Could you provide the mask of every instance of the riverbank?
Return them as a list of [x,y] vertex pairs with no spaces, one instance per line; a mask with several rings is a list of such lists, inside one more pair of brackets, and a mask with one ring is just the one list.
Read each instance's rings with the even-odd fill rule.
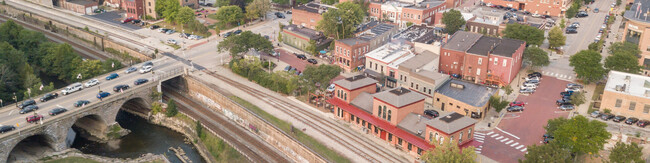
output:
[[47,163],[95,163],[93,162],[102,163],[144,163],[142,162],[151,163],[171,163],[164,155],[156,155],[149,153],[142,156],[134,159],[126,158],[127,159],[119,158],[113,158],[105,157],[89,154],[85,154],[76,149],[72,148],[68,149],[58,152],[54,152],[49,154],[45,157],[38,160],[38,162]]

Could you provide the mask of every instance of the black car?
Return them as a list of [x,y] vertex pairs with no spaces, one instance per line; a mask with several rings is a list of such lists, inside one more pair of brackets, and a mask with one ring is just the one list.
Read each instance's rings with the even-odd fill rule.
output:
[[231,34],[232,36],[232,32],[228,32],[224,34],[223,37],[226,38],[230,36]]
[[553,139],[554,137],[552,135],[548,134],[544,134],[543,137],[543,139],[549,138]]
[[542,18],[551,18],[551,16],[549,15],[542,15]]
[[524,107],[520,106],[511,106],[507,108],[507,112],[524,111]]
[[510,11],[515,12],[519,11],[518,10],[514,8],[513,8],[511,9],[510,10]]
[[528,15],[532,14],[531,13],[527,11],[524,11],[523,14]]
[[636,123],[640,120],[637,118],[631,117],[626,120],[625,121],[626,124],[631,125]]
[[41,102],[45,102],[58,97],[58,93],[50,93],[46,94],[42,97],[40,99]]
[[309,63],[316,64],[318,63],[316,59],[309,59],[307,60]]
[[18,105],[19,110],[20,109],[24,109],[23,108],[31,105],[35,105],[36,104],[35,100],[31,99],[24,101],[23,103]]
[[239,34],[243,31],[241,30],[237,30],[232,33],[234,34]]
[[116,92],[119,92],[125,90],[126,90],[130,87],[127,85],[118,85],[116,86],[112,89]]
[[138,85],[143,84],[149,81],[147,80],[149,79],[136,79],[138,80],[134,81],[134,85]]
[[4,126],[0,126],[0,133],[4,133],[9,132],[16,129],[15,128],[14,126],[2,125]]
[[55,108],[49,111],[49,115],[53,116],[56,115],[63,113],[67,111],[67,109],[63,108]]
[[609,113],[604,113],[603,115],[602,113],[601,119],[605,121],[607,121],[615,117],[613,114]]
[[285,18],[284,14],[280,13],[281,12],[276,12],[275,15],[279,18]]
[[567,28],[565,32],[567,34],[574,34],[578,33],[577,28]]
[[564,105],[571,104],[571,100],[566,98],[562,98],[564,99],[560,99],[556,101],[556,105],[559,106]]
[[645,128],[646,124],[647,126],[649,122],[650,124],[650,121],[645,120],[641,120],[636,123],[638,127],[640,127]]
[[160,28],[160,26],[158,25],[153,25],[149,27],[151,28],[149,29],[153,29],[151,30],[156,29]]
[[39,109],[39,107],[35,105],[31,105],[29,106],[28,106],[22,109],[19,113],[22,114],[28,113]]
[[305,60],[307,59],[305,55],[303,54],[296,54],[296,57],[300,59]]
[[542,78],[542,74],[538,72],[534,72],[527,75],[529,78],[535,77]]
[[613,119],[614,122],[620,122],[625,120],[627,118],[623,116],[618,115],[620,116],[615,116]]
[[435,118],[439,116],[439,113],[437,111],[433,110],[425,110],[424,113],[426,115],[431,116]]
[[73,104],[75,107],[80,107],[90,103],[90,101],[86,100],[79,100]]
[[567,96],[571,96],[573,92],[574,91],[564,91],[566,92],[561,92],[560,94],[562,98],[566,97]]
[[575,17],[578,18],[585,17],[589,16],[588,15],[586,12],[582,11],[578,13],[578,15],[577,13]]

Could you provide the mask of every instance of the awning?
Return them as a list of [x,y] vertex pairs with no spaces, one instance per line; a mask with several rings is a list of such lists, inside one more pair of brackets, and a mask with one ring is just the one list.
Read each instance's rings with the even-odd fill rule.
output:
[[377,78],[381,76],[381,74],[371,70],[367,69],[365,71],[364,69],[364,74],[366,74],[372,76],[373,78]]

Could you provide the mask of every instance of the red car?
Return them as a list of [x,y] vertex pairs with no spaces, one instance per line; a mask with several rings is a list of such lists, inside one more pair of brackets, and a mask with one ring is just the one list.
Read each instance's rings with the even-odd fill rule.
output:
[[521,101],[514,101],[508,105],[511,106],[523,106],[521,107],[525,106],[525,103]]
[[122,23],[127,23],[132,21],[135,20],[133,17],[129,17],[127,18],[123,20],[122,19]]
[[26,117],[26,121],[30,123],[38,122],[39,120],[43,119],[43,116],[42,115],[38,115],[37,114],[30,116]]

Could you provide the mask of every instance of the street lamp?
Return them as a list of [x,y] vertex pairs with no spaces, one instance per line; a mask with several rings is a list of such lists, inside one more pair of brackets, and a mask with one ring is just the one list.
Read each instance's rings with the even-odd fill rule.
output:
[[15,101],[15,105],[18,106],[17,99],[15,91],[13,94],[13,98]]

